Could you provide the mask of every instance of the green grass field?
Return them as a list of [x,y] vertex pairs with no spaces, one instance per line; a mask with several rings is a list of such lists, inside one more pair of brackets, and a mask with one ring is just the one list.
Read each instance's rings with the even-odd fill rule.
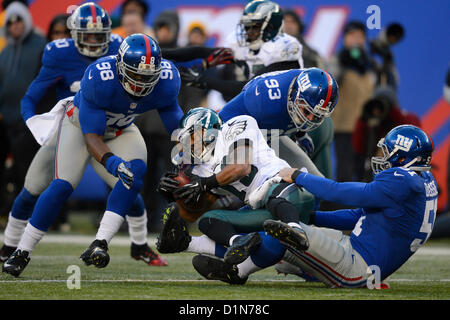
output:
[[[83,237],[81,242],[56,236],[57,241],[44,241],[38,245],[33,254],[30,263],[21,276],[17,279],[5,274],[0,274],[0,300],[7,300],[129,300],[307,300],[450,300],[450,240],[442,241],[430,241],[390,278],[391,289],[385,290],[351,289],[328,289],[320,283],[308,283],[295,276],[278,275],[274,269],[270,268],[254,274],[244,286],[231,286],[223,282],[204,280],[192,267],[191,260],[194,254],[186,253],[163,255],[170,265],[166,267],[150,267],[141,262],[130,258],[128,241],[125,235],[118,235],[112,242],[110,248],[111,262],[104,270],[85,266],[78,258],[94,236]],[[68,289],[67,280],[72,274],[66,272],[70,265],[79,266],[81,274],[80,289]],[[154,234],[149,244],[154,248]]]

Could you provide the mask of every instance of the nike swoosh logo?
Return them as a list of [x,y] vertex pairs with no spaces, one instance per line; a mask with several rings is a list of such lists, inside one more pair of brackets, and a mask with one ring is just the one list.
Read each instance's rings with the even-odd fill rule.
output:
[[255,90],[255,94],[257,97],[260,93],[258,91],[258,87],[257,86]]
[[395,171],[394,174],[394,176],[403,176],[405,175],[397,174],[397,171]]
[[92,79],[91,73],[91,69],[89,72],[88,79]]

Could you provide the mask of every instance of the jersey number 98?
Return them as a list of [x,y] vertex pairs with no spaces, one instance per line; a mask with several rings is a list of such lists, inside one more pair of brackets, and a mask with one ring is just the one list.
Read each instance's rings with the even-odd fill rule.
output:
[[112,70],[111,71],[111,66],[109,62],[101,62],[103,63],[96,64],[97,69],[100,70],[100,76],[103,81],[114,79],[114,74]]

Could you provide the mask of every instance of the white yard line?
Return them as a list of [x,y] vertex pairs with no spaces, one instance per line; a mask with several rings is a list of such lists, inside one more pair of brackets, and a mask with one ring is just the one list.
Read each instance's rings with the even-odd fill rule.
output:
[[[64,244],[62,243],[81,245],[89,245],[94,239],[94,235],[90,236],[86,235],[76,235],[54,234],[46,234],[40,243],[47,243]],[[450,247],[429,247],[425,246],[420,248],[414,255],[432,255],[445,256],[450,255]],[[117,236],[112,239],[110,246],[130,246],[130,241],[129,237],[125,236]],[[148,241],[151,246],[154,246],[156,242],[156,235],[152,234],[148,236]],[[2,232],[0,235],[0,241],[3,242],[4,236]]]

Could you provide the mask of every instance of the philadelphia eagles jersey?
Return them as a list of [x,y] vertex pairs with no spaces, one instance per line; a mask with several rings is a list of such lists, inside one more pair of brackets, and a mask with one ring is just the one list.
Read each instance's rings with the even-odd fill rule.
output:
[[234,153],[233,151],[242,146],[249,146],[251,151],[251,172],[246,176],[237,181],[225,186],[219,188],[235,195],[243,201],[247,201],[250,194],[268,179],[276,175],[280,170],[290,166],[287,162],[277,157],[275,151],[268,146],[262,132],[259,128],[255,119],[249,116],[243,115],[232,118],[225,122],[218,134],[213,157],[208,162],[198,165],[193,168],[192,173],[199,176],[204,177],[219,173],[227,164],[242,163],[247,155],[243,151]]

